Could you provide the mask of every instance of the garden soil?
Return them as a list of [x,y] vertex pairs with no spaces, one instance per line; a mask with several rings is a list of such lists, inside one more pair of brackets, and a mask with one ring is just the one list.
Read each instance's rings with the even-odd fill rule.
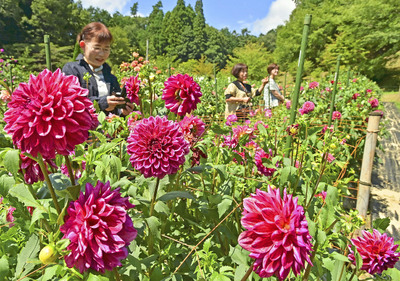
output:
[[[385,111],[385,115],[381,122],[386,124],[388,135],[385,137],[380,137],[379,141],[382,147],[376,151],[376,155],[372,175],[372,181],[371,194],[369,207],[372,221],[378,218],[383,218],[388,217],[391,221],[387,229],[387,233],[396,241],[400,241],[400,172],[399,168],[400,160],[400,113],[394,103],[384,103]],[[398,262],[395,267],[400,269],[400,262]]]

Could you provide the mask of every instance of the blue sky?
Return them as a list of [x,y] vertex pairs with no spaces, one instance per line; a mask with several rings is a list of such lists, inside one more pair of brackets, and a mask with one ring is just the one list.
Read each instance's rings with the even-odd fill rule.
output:
[[[295,7],[293,0],[203,0],[203,7],[206,23],[218,29],[226,27],[231,31],[235,30],[240,33],[243,28],[247,28],[251,34],[258,36],[261,33],[266,33],[271,29],[276,28],[279,24],[283,24],[285,20],[288,20],[290,14]],[[152,6],[156,4],[159,0],[81,0],[83,7],[86,8],[90,6],[98,7],[109,11],[111,14],[117,11],[125,15],[130,15],[130,7],[136,2],[138,2],[138,11],[139,15],[148,16],[152,10]],[[178,0],[162,0],[164,14],[165,13],[172,10],[175,6]],[[185,0],[185,4],[190,5],[194,8],[196,0]]]

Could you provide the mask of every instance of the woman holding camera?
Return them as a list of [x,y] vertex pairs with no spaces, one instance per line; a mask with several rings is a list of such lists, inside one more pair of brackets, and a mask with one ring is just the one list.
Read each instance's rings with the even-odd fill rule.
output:
[[104,61],[109,57],[111,49],[112,37],[111,33],[105,25],[99,22],[92,22],[85,26],[77,36],[77,40],[84,54],[79,54],[75,62],[70,62],[65,65],[62,70],[65,75],[73,75],[78,77],[80,83],[83,88],[87,88],[89,92],[88,98],[97,102],[101,110],[107,114],[112,113],[117,115],[128,116],[133,110],[133,104],[129,102],[125,102],[125,98],[118,95],[121,91],[117,78],[111,72],[111,67]]

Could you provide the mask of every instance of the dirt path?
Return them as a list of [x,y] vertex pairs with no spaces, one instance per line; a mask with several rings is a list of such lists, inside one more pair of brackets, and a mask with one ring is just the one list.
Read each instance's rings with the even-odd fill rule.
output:
[[[387,233],[396,241],[400,240],[400,171],[399,167],[400,163],[400,112],[393,103],[384,103],[385,109],[385,117],[380,122],[385,122],[389,135],[385,138],[379,139],[383,149],[378,149],[375,158],[379,160],[374,163],[372,178],[372,184],[370,202],[369,208],[371,213],[372,220],[388,217],[392,221],[387,229]],[[398,262],[396,268],[400,269],[400,262]]]

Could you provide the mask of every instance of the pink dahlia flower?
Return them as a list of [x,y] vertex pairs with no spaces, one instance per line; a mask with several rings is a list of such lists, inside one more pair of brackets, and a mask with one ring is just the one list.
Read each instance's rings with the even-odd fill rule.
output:
[[178,75],[170,76],[164,84],[165,88],[163,90],[162,98],[165,102],[166,107],[172,112],[183,117],[186,113],[190,113],[191,111],[196,109],[202,95],[200,86],[194,81],[192,77],[186,74],[176,74]]
[[136,76],[132,76],[126,81],[125,86],[127,97],[131,102],[136,104],[139,105],[139,99],[138,92],[139,94],[141,80],[138,79],[138,73]]
[[228,126],[232,126],[232,125],[235,121],[236,123],[238,119],[236,115],[234,114],[232,114],[228,116],[227,119],[226,123],[224,123]]
[[126,211],[134,207],[134,205],[130,203],[128,198],[122,198],[119,189],[111,190],[110,182],[104,183],[98,181],[95,187],[87,182],[85,194],[81,192],[79,198],[75,201],[71,202],[67,210],[67,214],[64,219],[65,223],[60,227],[60,231],[64,234],[63,238],[69,239],[71,242],[66,249],[71,251],[65,258],[66,265],[71,268],[75,266],[81,273],[90,269],[104,273],[105,270],[111,270],[117,266],[121,266],[121,260],[127,257],[128,253],[128,245],[135,239],[137,232],[133,225],[132,221]]
[[302,114],[300,115],[307,114],[313,111],[315,107],[315,104],[314,103],[310,101],[306,101],[303,105],[302,108],[299,109],[299,113]]
[[74,150],[75,146],[84,142],[88,137],[88,130],[95,128],[97,125],[97,118],[94,113],[93,103],[87,98],[88,90],[81,88],[77,77],[73,76],[65,76],[59,68],[53,73],[46,69],[36,76],[31,75],[28,83],[21,83],[17,89],[13,93],[11,102],[8,103],[9,110],[4,115],[4,120],[7,124],[4,129],[8,133],[12,135],[13,142],[23,152],[27,152],[36,157],[39,152],[46,159],[54,159],[56,152],[63,155],[68,155]]
[[289,109],[291,108],[291,100],[287,100],[286,103],[286,108]]
[[355,100],[361,95],[358,93],[354,93],[352,97],[353,100]]
[[264,110],[264,116],[268,118],[271,118],[272,116],[272,110],[271,109],[268,109]]
[[379,106],[379,102],[377,98],[370,98],[368,101],[370,104],[372,108],[374,108]]
[[[366,270],[368,273],[373,274],[377,273],[380,274],[385,270],[389,268],[393,268],[398,260],[399,262],[400,253],[396,252],[398,245],[395,245],[393,238],[387,236],[386,233],[382,234],[377,230],[375,228],[372,233],[364,230],[362,237],[351,239],[351,243],[355,246],[358,252],[362,256],[363,264],[360,270]],[[350,245],[349,246],[350,251],[349,258],[355,265],[355,257]]]
[[261,148],[257,150],[254,157],[256,166],[259,172],[264,175],[267,176],[272,176],[276,169],[266,167],[263,162],[263,159],[268,159],[272,158],[272,155],[269,153],[267,153]]
[[152,116],[142,120],[131,133],[127,140],[128,144],[127,149],[128,154],[131,155],[130,160],[134,168],[142,173],[147,178],[153,176],[161,179],[168,174],[173,174],[177,172],[180,165],[185,162],[185,155],[189,153],[189,143],[185,140],[183,132],[177,123],[170,121],[165,117],[156,116]]
[[245,198],[243,202],[244,209],[241,221],[242,225],[246,230],[240,234],[238,241],[240,245],[246,250],[251,252],[249,256],[255,259],[253,270],[261,277],[270,277],[274,275],[280,280],[284,280],[292,269],[294,275],[299,275],[301,270],[305,267],[305,261],[312,265],[309,255],[312,250],[311,237],[308,230],[308,224],[304,214],[304,210],[302,206],[297,204],[298,199],[287,194],[285,189],[281,199],[279,189],[268,188],[268,192],[257,189],[256,194],[252,194],[250,198]]
[[342,114],[338,111],[334,111],[332,115],[332,120],[340,119],[342,116]]
[[314,89],[319,87],[319,83],[315,81],[311,82],[309,84],[309,89]]
[[315,197],[323,198],[321,199],[325,202],[327,194],[327,192],[326,191],[322,191],[322,192],[315,195]]
[[[32,184],[39,181],[44,181],[44,176],[40,167],[38,163],[30,158],[26,156],[21,153],[20,155],[21,163],[20,167],[24,172],[23,171],[24,177],[24,179],[27,184]],[[50,166],[57,169],[57,165],[51,160],[44,159],[44,162],[46,166]]]
[[187,140],[190,140],[194,138],[198,138],[202,136],[205,130],[205,124],[199,117],[195,116],[185,116],[183,120],[179,122],[179,126],[180,126]]
[[[8,208],[6,216],[6,221],[9,222],[14,222],[15,220],[14,215],[13,217],[13,213],[16,209],[16,208],[11,206],[11,207]],[[12,223],[7,226],[12,227],[16,224]]]

